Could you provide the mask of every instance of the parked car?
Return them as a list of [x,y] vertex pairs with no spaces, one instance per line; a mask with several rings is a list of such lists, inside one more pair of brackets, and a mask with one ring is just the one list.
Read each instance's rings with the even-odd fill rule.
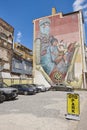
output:
[[15,85],[11,85],[11,87],[18,89],[18,94],[22,94],[26,95],[31,94],[35,94],[36,92],[36,91],[31,85],[30,87],[26,84],[13,84]]
[[3,82],[0,82],[0,91],[2,91],[4,96],[4,100],[6,100],[15,99],[18,95],[18,90],[14,88],[9,87],[8,85]]
[[46,91],[46,87],[42,84],[41,85],[39,84],[38,83],[37,88],[40,92],[45,92]]
[[0,91],[0,103],[1,103],[5,100],[5,96],[3,95],[3,91]]
[[41,92],[41,88],[39,88],[37,84],[29,84],[31,85],[35,88],[37,93]]
[[58,83],[60,84],[56,84],[52,86],[51,86],[50,90],[59,91],[73,91],[74,89],[70,86],[66,86],[66,84],[62,83]]
[[34,92],[38,93],[38,91],[37,87],[33,84],[25,84],[29,87],[31,87],[36,91]]

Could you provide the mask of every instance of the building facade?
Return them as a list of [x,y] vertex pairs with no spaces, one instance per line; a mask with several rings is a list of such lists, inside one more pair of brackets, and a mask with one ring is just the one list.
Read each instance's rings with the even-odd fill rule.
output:
[[33,65],[31,64],[33,64],[32,57],[32,50],[31,50],[19,43],[13,43],[14,35],[14,28],[5,21],[4,20],[0,18],[0,81],[3,81],[9,85],[12,84],[27,83],[32,82],[32,69]]
[[14,28],[2,19],[0,17],[0,78],[8,78],[9,77],[10,79],[11,76],[11,72],[10,74],[11,70],[11,65],[12,53],[13,39],[14,32]]
[[52,84],[61,83],[65,83],[74,87],[75,88],[86,88],[86,70],[85,53],[85,49],[84,42],[85,44],[84,37],[84,22],[81,10],[76,12],[73,12],[68,14],[56,13],[56,9],[54,7],[52,10],[52,15],[43,17],[38,19],[36,19],[33,21],[34,25],[34,39],[33,58],[33,72],[35,77],[34,78],[34,82],[38,83],[38,78],[42,76],[43,78],[42,77],[40,81],[41,83]]
[[29,49],[23,45],[19,43],[14,43],[14,47],[12,59],[12,71],[11,71],[13,75],[16,74],[17,75],[21,78],[28,78],[32,77],[33,60],[32,56],[33,58],[32,54],[32,50]]

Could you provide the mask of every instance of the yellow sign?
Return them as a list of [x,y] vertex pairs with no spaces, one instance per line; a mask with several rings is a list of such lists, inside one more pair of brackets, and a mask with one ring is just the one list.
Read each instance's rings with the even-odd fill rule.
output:
[[80,114],[80,110],[79,99],[79,94],[73,93],[75,94],[68,93],[67,96],[67,110],[68,114],[75,115],[79,115]]

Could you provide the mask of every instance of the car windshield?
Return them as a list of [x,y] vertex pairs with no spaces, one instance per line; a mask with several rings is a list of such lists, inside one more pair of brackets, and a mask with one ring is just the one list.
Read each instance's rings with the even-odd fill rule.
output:
[[24,84],[21,86],[24,87],[28,88],[28,85]]
[[8,86],[4,83],[0,83],[0,88],[7,88]]
[[28,88],[31,87],[35,87],[31,84],[25,84]]

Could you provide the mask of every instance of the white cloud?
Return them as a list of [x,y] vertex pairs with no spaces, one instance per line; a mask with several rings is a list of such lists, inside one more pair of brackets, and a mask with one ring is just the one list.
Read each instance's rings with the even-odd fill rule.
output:
[[75,0],[75,2],[73,4],[73,9],[74,11],[83,10],[84,20],[86,24],[87,22],[87,0]]
[[86,0],[75,0],[75,2],[73,4],[73,9],[74,11],[78,11],[78,10],[87,8],[87,4],[85,4]]
[[83,9],[87,9],[87,5],[86,3],[83,7]]
[[21,42],[21,40],[22,34],[19,30],[17,34],[16,42]]

